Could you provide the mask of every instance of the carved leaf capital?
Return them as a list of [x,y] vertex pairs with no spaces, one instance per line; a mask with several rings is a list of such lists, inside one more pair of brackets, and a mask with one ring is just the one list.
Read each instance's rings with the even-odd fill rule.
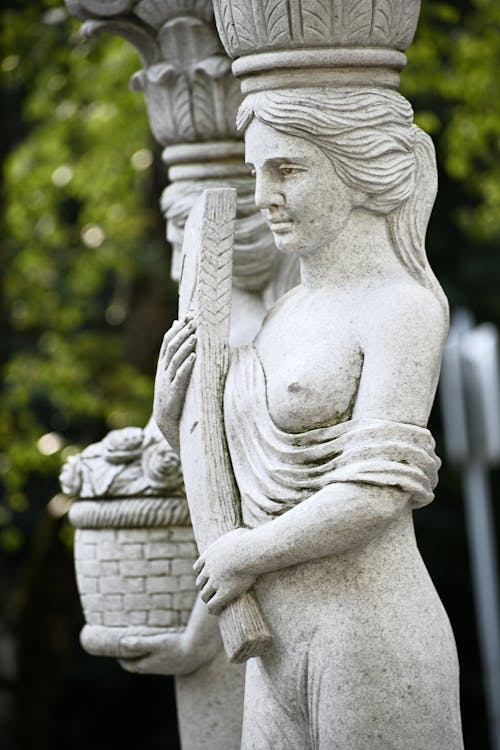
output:
[[214,10],[220,37],[229,55],[233,58],[266,50],[274,51],[321,47],[378,46],[404,51],[412,41],[416,29],[420,7],[420,0],[309,0],[305,3],[282,0],[255,0],[251,3],[246,0],[214,0]]

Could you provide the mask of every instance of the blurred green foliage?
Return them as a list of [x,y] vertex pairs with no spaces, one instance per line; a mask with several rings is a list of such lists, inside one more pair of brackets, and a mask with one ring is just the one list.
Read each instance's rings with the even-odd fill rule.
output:
[[449,176],[463,183],[472,201],[462,207],[457,217],[460,226],[476,240],[497,240],[500,235],[500,165],[494,158],[500,151],[500,101],[498,95],[498,71],[500,67],[500,6],[496,0],[476,0],[471,4],[461,2],[453,4],[424,2],[421,21],[415,43],[410,47],[408,71],[403,74],[405,92],[410,99],[434,101],[438,107],[420,113],[416,120],[433,135],[438,137],[440,162]]
[[417,122],[433,136],[436,145],[440,175],[440,191],[431,223],[428,240],[429,256],[449,297],[451,306],[467,305],[481,318],[500,323],[500,296],[498,290],[500,271],[498,252],[500,241],[500,106],[498,79],[500,64],[500,4],[495,0],[459,0],[453,3],[423,0],[421,16],[415,41],[408,51],[408,68],[402,73],[402,91],[414,105]]
[[[28,510],[27,490],[41,477],[55,478],[65,457],[110,428],[146,422],[151,401],[151,375],[127,360],[125,349],[127,320],[135,283],[163,275],[167,286],[168,272],[166,253],[158,227],[156,199],[147,201],[153,157],[143,99],[127,90],[127,78],[139,67],[136,52],[121,40],[109,37],[89,42],[78,35],[79,22],[68,17],[58,1],[46,0],[2,11],[2,87],[13,130],[6,135],[11,147],[3,162],[3,192],[1,273],[4,313],[2,371],[4,385],[0,407],[0,467],[7,492],[0,513],[4,528],[0,544],[12,550],[22,541],[16,517]],[[49,440],[37,442],[49,432]],[[56,489],[55,481],[44,485]]]

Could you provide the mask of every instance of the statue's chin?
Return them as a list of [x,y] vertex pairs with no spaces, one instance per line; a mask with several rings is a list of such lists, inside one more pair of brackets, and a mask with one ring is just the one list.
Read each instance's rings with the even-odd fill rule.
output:
[[285,254],[293,254],[301,252],[296,239],[293,230],[289,230],[291,231],[273,232],[272,231],[275,244],[279,251]]
[[291,232],[281,233],[273,233],[274,241],[277,248],[282,254],[289,255],[307,256],[314,251],[314,247],[311,247],[310,243],[306,244],[299,241],[292,231]]

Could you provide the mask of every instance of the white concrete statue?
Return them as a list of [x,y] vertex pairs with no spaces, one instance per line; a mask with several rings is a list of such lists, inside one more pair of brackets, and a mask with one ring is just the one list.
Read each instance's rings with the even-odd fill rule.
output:
[[[413,123],[412,106],[396,92],[398,63],[388,55],[387,69],[370,68],[370,49],[361,52],[351,86],[345,61],[336,80],[330,53],[327,86],[324,68],[311,73],[311,50],[301,51],[279,71],[279,53],[263,53],[234,64],[250,76],[242,84],[248,95],[240,109],[238,122],[245,135],[247,164],[256,177],[255,199],[282,253],[300,257],[301,284],[274,304],[252,343],[232,350],[223,401],[226,437],[241,504],[242,526],[221,536],[204,551],[195,565],[202,599],[216,615],[248,591],[254,591],[273,640],[267,651],[247,662],[242,748],[257,750],[355,750],[459,750],[463,747],[460,724],[457,655],[449,622],[416,545],[411,511],[432,502],[439,464],[432,437],[426,427],[435,392],[448,320],[447,301],[427,262],[423,240],[436,191],[436,167],[431,139]],[[171,445],[178,445],[182,403],[196,358],[196,322],[180,320],[167,332],[158,367],[155,419]]]

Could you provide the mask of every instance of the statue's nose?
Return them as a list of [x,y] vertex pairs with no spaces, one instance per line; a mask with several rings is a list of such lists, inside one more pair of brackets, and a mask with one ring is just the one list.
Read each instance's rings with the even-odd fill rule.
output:
[[279,187],[274,180],[266,176],[257,174],[256,176],[255,197],[255,203],[258,209],[264,209],[269,208],[272,206],[285,206],[285,196],[280,192]]

